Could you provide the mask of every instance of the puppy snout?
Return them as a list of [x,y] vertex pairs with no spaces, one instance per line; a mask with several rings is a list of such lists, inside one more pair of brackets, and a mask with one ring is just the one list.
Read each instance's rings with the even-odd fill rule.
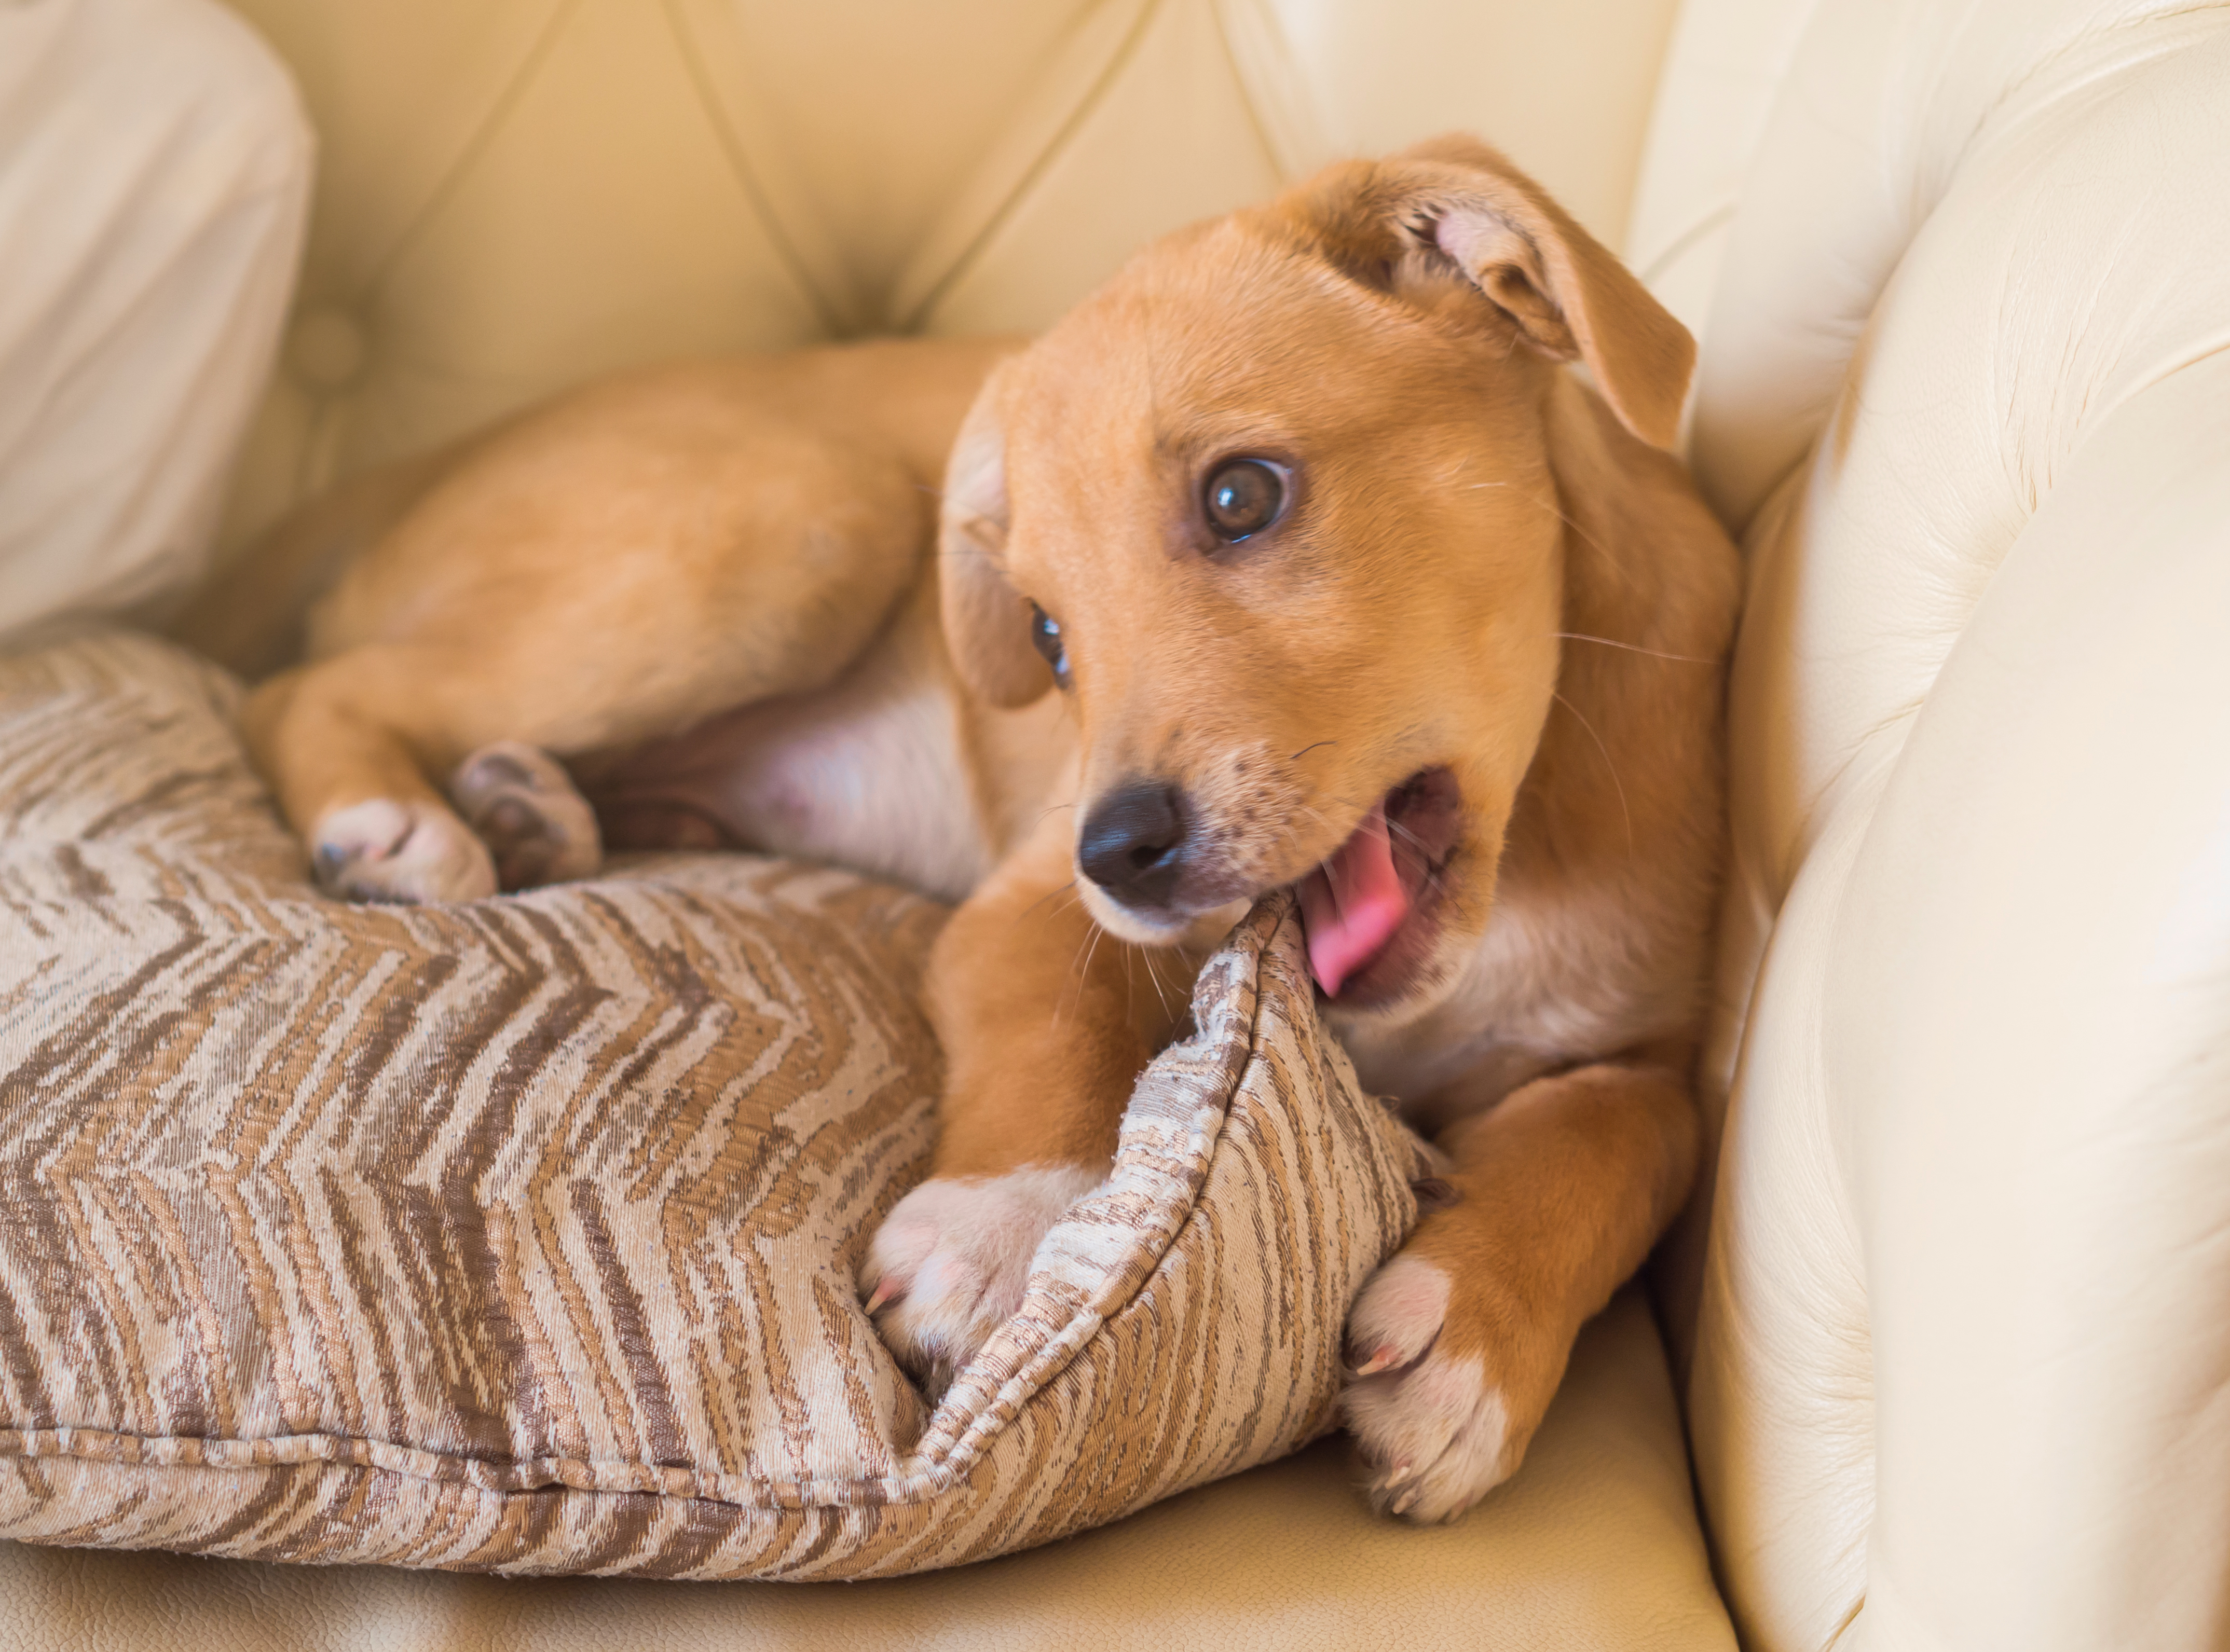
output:
[[1078,861],[1084,873],[1120,903],[1134,909],[1152,908],[1167,903],[1181,874],[1188,831],[1184,796],[1175,787],[1150,780],[1133,780],[1103,797],[1088,812],[1079,843]]

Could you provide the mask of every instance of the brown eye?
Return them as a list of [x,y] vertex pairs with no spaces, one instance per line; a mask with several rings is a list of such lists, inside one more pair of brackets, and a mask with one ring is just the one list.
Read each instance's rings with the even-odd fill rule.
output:
[[1071,676],[1061,627],[1034,603],[1031,603],[1031,638],[1034,645],[1051,668],[1058,686],[1066,689],[1070,685]]
[[1259,460],[1241,459],[1223,463],[1209,478],[1203,494],[1204,512],[1211,530],[1225,542],[1238,542],[1267,527],[1278,518],[1286,500],[1286,485],[1280,468]]

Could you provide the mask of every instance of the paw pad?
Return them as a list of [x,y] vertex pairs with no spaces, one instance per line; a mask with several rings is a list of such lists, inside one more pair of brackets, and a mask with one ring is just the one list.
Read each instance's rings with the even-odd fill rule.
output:
[[579,794],[562,765],[538,749],[512,741],[481,748],[458,767],[449,788],[458,807],[492,852],[500,887],[513,890],[590,876],[602,862],[602,845],[593,809]]

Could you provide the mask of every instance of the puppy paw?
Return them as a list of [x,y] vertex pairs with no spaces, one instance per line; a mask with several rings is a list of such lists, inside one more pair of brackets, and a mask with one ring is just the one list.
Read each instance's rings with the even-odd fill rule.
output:
[[1351,1376],[1340,1400],[1344,1417],[1370,1470],[1367,1492],[1377,1509],[1423,1524],[1447,1520],[1461,1514],[1516,1469],[1556,1383],[1537,1395],[1511,1379],[1508,1361],[1497,1359],[1482,1326],[1462,1303],[1453,1304],[1450,1276],[1439,1263],[1406,1251],[1382,1265],[1366,1285],[1350,1314],[1347,1346]]
[[492,852],[497,880],[503,890],[514,890],[592,876],[603,860],[596,814],[558,762],[535,747],[515,742],[499,742],[478,749],[460,764],[450,782],[451,795],[466,820]]
[[894,1207],[871,1243],[860,1275],[862,1294],[886,1344],[931,1395],[941,1392],[1000,1325],[1019,1308],[1037,1244],[1070,1205],[1105,1180],[1105,1171],[1075,1167],[1032,1167],[990,1178],[932,1179],[912,1190]]
[[467,901],[493,895],[497,888],[494,864],[482,842],[449,811],[431,801],[400,802],[383,797],[336,809],[319,820],[312,835],[313,870],[318,884],[328,893],[349,901],[409,903]]

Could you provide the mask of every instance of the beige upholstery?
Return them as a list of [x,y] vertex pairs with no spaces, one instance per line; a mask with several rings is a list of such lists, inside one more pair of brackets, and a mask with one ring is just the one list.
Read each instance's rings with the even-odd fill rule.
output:
[[1813,11],[1763,120],[1730,96],[1724,119],[1763,132],[1745,168],[1739,138],[1720,134],[1741,206],[1724,243],[1693,427],[1698,478],[1746,543],[1751,587],[1731,692],[1737,864],[1727,906],[1715,1085],[1730,1092],[1697,1328],[1690,1417],[1706,1508],[1738,1623],[1756,1648],[2160,1648],[2224,1645],[2230,1517],[2230,11],[2078,0],[1821,0],[1814,8],[1698,1],[1682,27],[1689,74],[1701,75],[1718,27],[1778,53],[1788,14]]
[[17,0],[0,5],[0,240],[8,268],[0,300],[0,648],[101,614],[153,620],[205,570],[233,457],[268,377],[307,216],[313,144],[287,74],[242,22],[216,6],[184,0]]
[[234,499],[232,540],[332,475],[451,435],[564,384],[620,366],[678,354],[780,347],[860,331],[995,331],[1045,325],[1153,234],[1258,197],[1323,160],[1468,126],[1504,145],[1614,245],[1620,238],[1672,0],[1300,3],[1296,0],[944,0],[917,5],[716,0],[235,0],[295,69],[321,140],[308,263],[280,374],[257,427]]
[[1356,1652],[1359,1649],[1465,1648],[1469,1652],[1731,1652],[1733,1642],[1710,1585],[1664,1367],[1646,1307],[1630,1293],[1583,1334],[1578,1357],[1520,1475],[1456,1527],[1421,1531],[1378,1521],[1353,1494],[1343,1443],[1331,1440],[1292,1460],[1193,1492],[1120,1523],[1026,1555],[895,1582],[817,1585],[642,1584],[596,1579],[512,1581],[368,1568],[320,1569],[0,1545],[0,1652],[144,1652],[144,1649],[224,1649],[226,1652],[770,1652],[810,1647],[840,1652]]
[[[1712,1186],[1665,1258],[1669,1331],[1692,1376],[1689,1419],[1720,1580],[1752,1649],[2196,1648],[2229,1641],[2230,1246],[2230,722],[2225,722],[2230,235],[2230,11],[2168,0],[1685,0],[1676,29],[1660,0],[1543,6],[1497,0],[1119,0],[781,8],[718,0],[257,0],[245,7],[297,69],[326,148],[302,311],[231,512],[235,536],[329,474],[457,429],[566,378],[649,354],[775,343],[893,321],[954,329],[1041,320],[1150,230],[1254,192],[1318,152],[1471,124],[1508,147],[1613,241],[1630,196],[1632,254],[1705,342],[1693,437],[1698,472],[1750,551],[1753,589],[1734,685],[1736,852],[1709,1088],[1726,1131]],[[1255,1473],[1062,1547],[860,1597],[532,1586],[374,1573],[337,1583],[232,1565],[17,1552],[3,1592],[22,1644],[212,1642],[267,1645],[716,1644],[723,1633],[874,1646],[876,1630],[953,1644],[1241,1644],[1269,1613],[1277,1644],[1538,1644],[1502,1616],[1521,1551],[1564,1592],[1610,1587],[1638,1552],[1664,1584],[1665,1620],[1602,1619],[1593,1645],[1724,1643],[1669,1525],[1598,1545],[1637,1482],[1563,1480],[1565,1441],[1637,1430],[1634,1471],[1675,1438],[1655,1380],[1598,1331],[1520,1479],[1447,1533],[1367,1527],[1319,1458]]]

